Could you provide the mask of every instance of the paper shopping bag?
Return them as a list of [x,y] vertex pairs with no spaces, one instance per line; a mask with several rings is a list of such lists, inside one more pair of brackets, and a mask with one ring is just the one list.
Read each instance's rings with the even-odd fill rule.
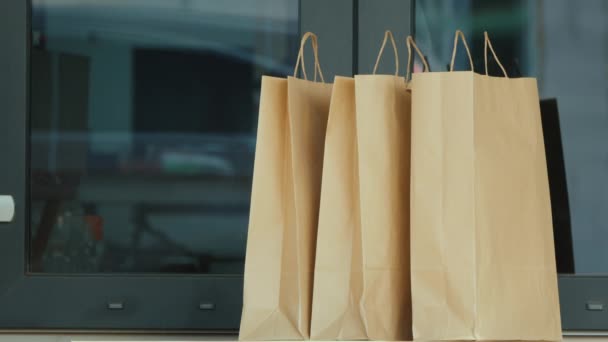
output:
[[358,152],[361,234],[363,285],[363,292],[361,296],[361,310],[368,337],[373,340],[407,340],[411,338],[411,308],[409,262],[409,183],[410,161],[410,94],[407,90],[405,79],[399,75],[355,75],[356,120]]
[[[412,86],[411,262],[414,339],[423,340],[561,340],[561,331],[549,193],[536,80],[532,78],[512,78],[487,76],[487,56],[485,76],[472,72],[438,72],[414,74]],[[464,40],[463,32],[458,31],[455,40],[460,36]],[[486,34],[486,48],[491,46]]]
[[315,340],[350,340],[367,339],[359,306],[363,287],[359,201],[356,128],[355,123],[355,84],[352,78],[336,77],[333,86],[325,143],[321,197],[318,228],[311,325],[311,338]]
[[[312,282],[324,140],[331,90],[331,85],[291,77],[287,79],[263,77],[262,81],[258,129],[245,266],[243,307],[239,340],[299,340],[308,338],[309,334],[312,294]],[[303,74],[306,79],[303,57],[304,42],[311,37],[315,60],[315,81],[317,73],[323,78],[318,61],[316,36],[307,32],[303,37],[296,65],[296,73],[301,61]]]

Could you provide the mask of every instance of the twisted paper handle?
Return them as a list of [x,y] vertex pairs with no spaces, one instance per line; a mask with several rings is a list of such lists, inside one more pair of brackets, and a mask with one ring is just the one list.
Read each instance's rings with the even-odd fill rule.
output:
[[320,66],[318,54],[318,42],[317,37],[314,33],[310,32],[306,32],[302,37],[300,47],[297,58],[296,64],[294,70],[293,76],[296,77],[298,71],[301,65],[302,74],[305,80],[308,80],[305,68],[304,53],[304,49],[305,45],[309,38],[311,39],[311,43],[313,50],[315,71],[313,80],[316,82],[317,80],[317,75],[319,75],[322,82],[325,82],[323,74]]
[[494,59],[501,69],[505,77],[508,78],[507,72],[499,60],[492,45],[487,32],[488,31],[484,32],[484,57],[485,71],[485,75],[488,75],[488,55],[487,51],[489,47]]
[[456,54],[457,48],[458,38],[461,38],[462,41],[466,51],[470,64],[471,71],[474,71],[473,61],[471,55],[470,50],[466,41],[464,34],[461,30],[456,30],[455,34],[454,41],[452,56],[450,66],[450,71],[453,71]]
[[416,53],[420,58],[422,61],[424,67],[423,68],[423,72],[428,71],[429,71],[429,67],[425,57],[420,50],[416,44],[412,36],[408,36],[406,40],[406,42],[408,53],[408,60],[406,76],[406,81],[410,79],[411,67],[412,62],[414,58],[412,58],[412,47],[414,48]]
[[395,40],[393,35],[391,31],[387,30],[385,33],[383,41],[373,69],[373,74],[376,74],[377,69],[386,45],[388,39],[390,39],[393,48],[395,59],[395,76],[397,76],[399,71],[399,63],[398,52]]

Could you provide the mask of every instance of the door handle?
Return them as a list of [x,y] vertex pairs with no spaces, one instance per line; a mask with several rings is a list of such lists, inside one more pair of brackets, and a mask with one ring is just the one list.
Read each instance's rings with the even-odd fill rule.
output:
[[0,195],[0,223],[7,223],[12,221],[14,217],[15,207],[14,200],[12,196],[8,195]]

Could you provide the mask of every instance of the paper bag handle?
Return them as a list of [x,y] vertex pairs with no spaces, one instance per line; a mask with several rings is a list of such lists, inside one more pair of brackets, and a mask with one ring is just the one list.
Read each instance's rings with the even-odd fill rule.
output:
[[450,71],[453,71],[454,67],[454,65],[457,49],[458,42],[458,38],[461,38],[467,54],[470,63],[471,71],[474,71],[473,61],[471,55],[466,39],[463,32],[460,30],[456,30],[454,38],[453,50],[451,60],[450,67]]
[[306,32],[302,37],[300,46],[294,71],[293,76],[296,77],[300,66],[305,80],[308,80],[305,68],[304,55],[304,49],[305,45],[309,38],[311,39],[311,43],[313,50],[315,71],[314,76],[314,81],[317,82],[317,73],[320,77],[322,82],[325,82],[320,66],[319,62],[318,53],[318,42],[317,37],[314,33],[310,32]]
[[492,45],[487,32],[486,30],[484,33],[484,55],[485,73],[486,77],[488,74],[488,46],[494,58],[494,59],[498,65],[501,69],[505,78],[509,78],[506,71],[502,64],[499,60]]
[[399,63],[398,52],[395,40],[393,35],[391,31],[387,30],[385,33],[383,41],[373,69],[373,74],[376,74],[377,69],[379,65],[384,49],[388,39],[390,39],[391,43],[392,44],[395,57],[395,76],[397,76],[399,71]]
[[420,50],[416,44],[412,36],[408,36],[406,40],[406,42],[408,53],[408,61],[406,75],[406,81],[409,80],[411,71],[412,63],[414,59],[412,56],[412,47],[414,47],[416,53],[420,58],[422,60],[423,66],[423,72],[425,71],[429,71],[429,67],[425,57]]

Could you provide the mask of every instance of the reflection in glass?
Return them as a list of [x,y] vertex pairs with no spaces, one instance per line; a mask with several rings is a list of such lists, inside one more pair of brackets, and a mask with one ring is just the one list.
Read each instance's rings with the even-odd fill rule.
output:
[[[557,239],[558,262],[568,254],[568,248],[563,246],[570,235],[574,252],[574,268],[561,266],[563,272],[608,274],[608,161],[608,20],[608,2],[601,0],[576,1],[560,0],[545,1],[511,0],[477,0],[463,1],[428,0],[416,2],[416,32],[419,45],[427,55],[432,69],[445,71],[450,60],[454,30],[459,28],[464,31],[471,46],[477,72],[483,72],[483,30],[489,32],[498,55],[511,77],[532,76],[537,78],[540,96],[544,103],[543,119],[553,120],[550,115],[558,115],[558,121],[543,122],[545,129],[561,129],[561,146],[549,142],[554,149],[546,155],[550,157],[563,146],[566,191],[556,191],[567,195],[567,199],[554,200],[554,228]],[[550,181],[562,178],[559,169],[560,160],[557,155],[549,164]],[[468,62],[459,48],[459,63],[457,70],[468,70]],[[490,74],[500,76],[500,71],[490,57]],[[545,138],[554,137],[553,131],[545,131]]]
[[157,272],[240,274],[243,269],[261,74],[283,76],[290,73],[297,49],[298,26],[298,0],[104,0],[34,0],[32,6],[31,107],[31,194],[30,271],[52,273]]

